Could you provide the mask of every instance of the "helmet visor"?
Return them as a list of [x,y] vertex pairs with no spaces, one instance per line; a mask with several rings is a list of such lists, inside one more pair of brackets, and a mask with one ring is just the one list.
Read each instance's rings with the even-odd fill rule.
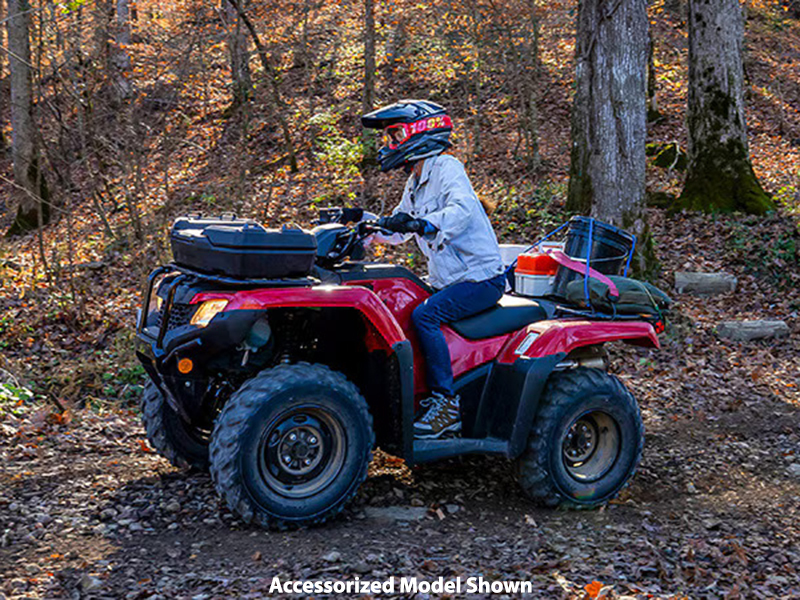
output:
[[419,120],[411,123],[396,123],[389,126],[384,129],[383,142],[385,146],[392,150],[394,150],[409,138],[419,133],[445,128],[452,128],[452,121],[448,115],[440,115]]

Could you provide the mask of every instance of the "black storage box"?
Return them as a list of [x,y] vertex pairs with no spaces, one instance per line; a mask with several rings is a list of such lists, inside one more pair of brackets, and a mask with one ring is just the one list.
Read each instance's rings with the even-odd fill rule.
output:
[[281,229],[266,229],[254,221],[231,217],[213,218],[191,216],[178,218],[171,229],[171,243],[175,263],[200,272],[244,279],[275,279],[307,276],[313,265],[316,253],[316,238],[304,230],[285,227]]

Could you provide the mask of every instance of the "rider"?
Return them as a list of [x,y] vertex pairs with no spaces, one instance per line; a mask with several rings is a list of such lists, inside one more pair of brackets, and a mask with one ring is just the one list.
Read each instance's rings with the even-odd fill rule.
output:
[[404,100],[362,116],[363,127],[384,130],[384,145],[376,155],[383,172],[402,167],[409,175],[401,200],[390,216],[379,220],[381,227],[397,233],[391,236],[378,236],[376,241],[399,244],[414,236],[428,263],[429,283],[437,291],[413,310],[412,318],[426,362],[428,384],[433,395],[421,403],[428,408],[414,424],[415,438],[437,438],[446,433],[458,432],[461,428],[459,398],[455,393],[449,349],[440,328],[442,324],[459,320],[483,311],[495,305],[504,293],[505,285],[504,269],[497,240],[487,215],[477,197],[461,162],[453,156],[442,153],[450,147],[451,120],[442,106],[429,101]]

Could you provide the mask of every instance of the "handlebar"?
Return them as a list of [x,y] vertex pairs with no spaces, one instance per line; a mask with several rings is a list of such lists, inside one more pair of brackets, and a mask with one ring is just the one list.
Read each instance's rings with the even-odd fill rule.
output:
[[362,239],[367,237],[373,234],[378,233],[389,236],[394,235],[394,232],[378,225],[378,220],[371,220],[369,221],[362,221],[356,224],[354,228],[359,235],[363,236]]

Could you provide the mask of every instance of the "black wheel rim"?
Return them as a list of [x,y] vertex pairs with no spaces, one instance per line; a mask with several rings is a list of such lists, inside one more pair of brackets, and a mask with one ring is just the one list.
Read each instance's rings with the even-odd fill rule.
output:
[[259,474],[264,483],[274,491],[286,497],[297,499],[311,496],[320,492],[335,479],[344,464],[346,451],[346,434],[338,418],[318,406],[300,406],[278,415],[264,431],[258,446]]
[[569,476],[582,483],[590,483],[602,479],[614,466],[619,456],[622,447],[620,429],[615,419],[609,414],[600,410],[585,412],[574,419],[565,432],[562,443],[562,459]]

